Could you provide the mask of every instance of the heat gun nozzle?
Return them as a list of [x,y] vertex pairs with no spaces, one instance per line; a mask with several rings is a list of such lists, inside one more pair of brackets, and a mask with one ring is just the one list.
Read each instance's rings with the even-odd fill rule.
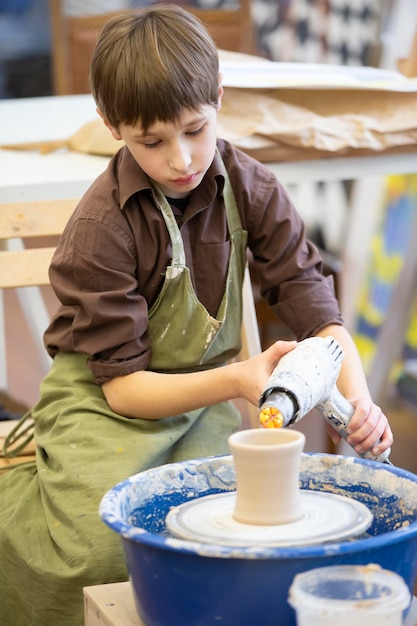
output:
[[283,427],[284,423],[284,418],[282,413],[276,407],[272,406],[264,406],[259,413],[259,421],[261,425],[265,428],[279,428]]
[[266,428],[279,428],[286,427],[293,422],[294,418],[297,413],[298,408],[296,405],[296,400],[291,396],[289,391],[282,389],[274,389],[260,402],[258,417],[260,425]]

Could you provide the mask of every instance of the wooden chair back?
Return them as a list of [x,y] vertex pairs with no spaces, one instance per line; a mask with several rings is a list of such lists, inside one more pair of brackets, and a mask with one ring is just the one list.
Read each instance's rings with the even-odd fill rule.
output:
[[[50,0],[50,17],[52,37],[52,56],[54,91],[56,95],[81,94],[89,92],[88,78],[90,61],[99,33],[106,22],[117,14],[135,11],[129,10],[91,15],[65,16],[61,0]],[[251,14],[251,0],[239,0],[239,5],[234,9],[199,9],[188,5],[184,6],[186,10],[195,15],[206,25],[220,49],[250,54],[256,54],[256,49],[253,20]]]
[[49,284],[48,269],[56,244],[56,239],[62,232],[77,203],[78,199],[65,199],[67,200],[27,202],[7,204],[0,204],[0,289],[33,286],[40,286]]
[[[50,362],[43,346],[42,335],[49,318],[39,287],[49,285],[48,270],[57,241],[76,205],[78,199],[67,200],[7,203],[0,204],[0,340],[0,378],[0,389],[5,399],[9,400],[7,389],[7,356],[6,352],[4,308],[2,293],[2,289],[15,289],[22,295],[19,299],[29,327],[41,356],[40,362],[47,372]],[[6,438],[17,425],[16,419],[0,422],[0,473],[6,469],[34,459],[35,447],[33,440],[14,457],[8,458],[3,456],[3,446]],[[18,446],[12,445],[11,450]],[[33,288],[28,290],[22,287]]]

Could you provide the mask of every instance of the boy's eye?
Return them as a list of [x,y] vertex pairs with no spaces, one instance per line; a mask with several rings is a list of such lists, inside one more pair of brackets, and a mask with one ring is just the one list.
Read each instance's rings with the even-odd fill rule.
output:
[[204,128],[204,125],[193,131],[189,131],[185,134],[189,135],[194,136],[198,135],[202,133]]
[[160,145],[161,142],[159,140],[151,143],[147,143],[143,144],[145,147],[150,149],[155,148],[159,145]]
[[[156,148],[162,144],[164,142],[160,139],[152,142],[143,143],[142,145],[147,149],[151,149]],[[204,130],[206,124],[203,124],[203,125],[194,130],[190,130],[185,132],[186,135],[191,136],[197,136],[201,134]]]

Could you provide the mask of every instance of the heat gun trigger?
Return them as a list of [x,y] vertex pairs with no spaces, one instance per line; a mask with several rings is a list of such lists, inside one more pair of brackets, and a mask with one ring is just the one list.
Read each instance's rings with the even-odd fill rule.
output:
[[334,412],[330,411],[326,416],[326,419],[335,430],[339,431],[342,429],[346,429],[347,425],[347,423],[338,418]]
[[[321,403],[316,406],[324,418],[341,436],[345,441],[348,435],[347,430],[350,420],[354,412],[354,408],[335,387],[330,396],[325,402]],[[379,455],[375,455],[370,451],[358,455],[362,458],[377,461],[387,464],[392,465],[388,458],[391,451],[390,447]]]

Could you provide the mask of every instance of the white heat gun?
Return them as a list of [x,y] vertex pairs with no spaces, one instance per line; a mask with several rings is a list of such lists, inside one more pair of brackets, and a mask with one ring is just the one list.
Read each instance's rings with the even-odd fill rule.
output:
[[[259,420],[262,426],[274,428],[285,427],[298,421],[314,408],[318,409],[326,421],[346,440],[348,435],[347,428],[355,409],[338,390],[336,384],[344,354],[338,343],[332,336],[326,338],[318,337],[309,338],[299,342],[295,349],[284,355],[280,360],[269,379],[261,396],[259,404]],[[390,449],[376,456],[369,451],[359,455],[363,458],[390,464],[389,457]]]

